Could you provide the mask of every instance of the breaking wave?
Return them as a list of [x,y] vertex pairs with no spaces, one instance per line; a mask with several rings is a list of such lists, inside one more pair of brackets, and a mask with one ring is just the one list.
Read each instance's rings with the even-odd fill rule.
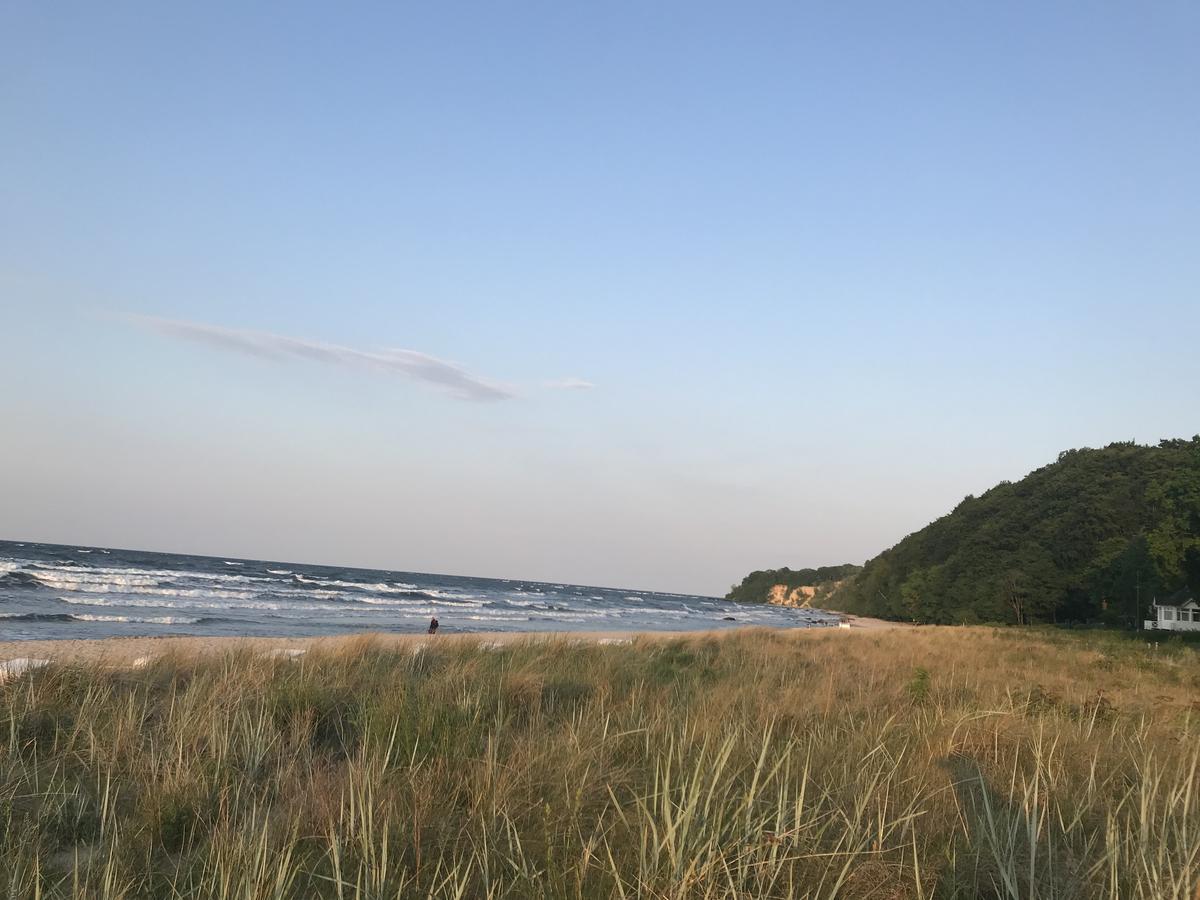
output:
[[354,582],[335,579],[314,578],[292,573],[291,579],[293,584],[302,585],[313,585],[327,587],[334,587],[352,590],[386,593],[403,593],[423,590],[416,585],[400,582],[391,583],[379,582],[372,583],[362,582]]
[[24,588],[33,587],[49,587],[33,574],[19,570],[9,570],[0,575],[0,587],[20,587]]
[[92,622],[120,622],[144,624],[179,625],[191,625],[225,621],[229,620],[213,617],[152,616],[146,617],[119,615],[99,615],[78,613],[71,616],[75,621]]
[[0,615],[0,620],[15,622],[33,622],[80,623],[97,622],[172,625],[190,625],[213,624],[235,621],[230,619],[219,617],[153,616],[103,615],[77,613],[73,614],[47,613],[26,613],[22,614]]
[[70,622],[74,620],[73,616],[68,614],[28,613],[23,613],[21,614],[0,614],[0,620],[11,622]]

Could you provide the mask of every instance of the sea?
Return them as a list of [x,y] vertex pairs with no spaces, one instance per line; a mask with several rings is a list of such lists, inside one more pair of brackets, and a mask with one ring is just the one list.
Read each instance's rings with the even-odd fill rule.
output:
[[0,640],[101,638],[155,635],[224,636],[316,636],[363,632],[422,633],[435,616],[442,632],[655,631],[717,629],[750,625],[792,628],[836,625],[835,613],[736,603],[713,597],[555,583],[431,574],[0,540]]

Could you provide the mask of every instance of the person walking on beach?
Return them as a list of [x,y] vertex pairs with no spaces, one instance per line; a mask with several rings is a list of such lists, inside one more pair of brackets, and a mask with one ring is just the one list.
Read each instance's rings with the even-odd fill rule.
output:
[[428,630],[428,634],[432,635],[435,634],[439,626],[438,618],[434,617],[431,620]]

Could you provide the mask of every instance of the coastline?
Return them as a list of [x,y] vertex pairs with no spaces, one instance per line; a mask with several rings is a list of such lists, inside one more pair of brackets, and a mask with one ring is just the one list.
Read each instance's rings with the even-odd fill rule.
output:
[[50,641],[132,637],[137,635],[207,637],[343,636],[365,632],[424,634],[431,618],[440,616],[449,632],[709,630],[741,625],[777,627],[835,624],[839,616],[828,611],[789,609],[761,602],[733,603],[721,597],[626,588],[246,560],[155,552],[0,541],[0,641]]
[[[136,660],[168,654],[205,655],[234,651],[243,651],[264,653],[294,649],[307,651],[334,650],[345,644],[365,640],[376,641],[380,647],[411,650],[424,645],[449,646],[478,645],[490,648],[525,643],[605,644],[650,643],[681,639],[720,638],[761,630],[798,636],[847,631],[844,627],[778,628],[748,626],[711,630],[663,631],[637,631],[629,630],[569,632],[552,631],[443,633],[435,636],[364,631],[346,635],[313,637],[155,636],[0,641],[0,661],[22,658],[49,659],[60,662],[127,665]],[[851,631],[873,631],[915,628],[913,624],[845,615]]]

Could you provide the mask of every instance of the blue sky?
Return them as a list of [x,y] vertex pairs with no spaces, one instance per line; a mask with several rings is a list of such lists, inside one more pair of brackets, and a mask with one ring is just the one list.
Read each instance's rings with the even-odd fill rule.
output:
[[861,561],[1002,478],[1016,479],[1066,448],[1197,433],[1200,284],[1200,8],[1193,4],[345,4],[16,4],[0,12],[0,301],[3,318],[0,536],[717,593],[755,567]]

